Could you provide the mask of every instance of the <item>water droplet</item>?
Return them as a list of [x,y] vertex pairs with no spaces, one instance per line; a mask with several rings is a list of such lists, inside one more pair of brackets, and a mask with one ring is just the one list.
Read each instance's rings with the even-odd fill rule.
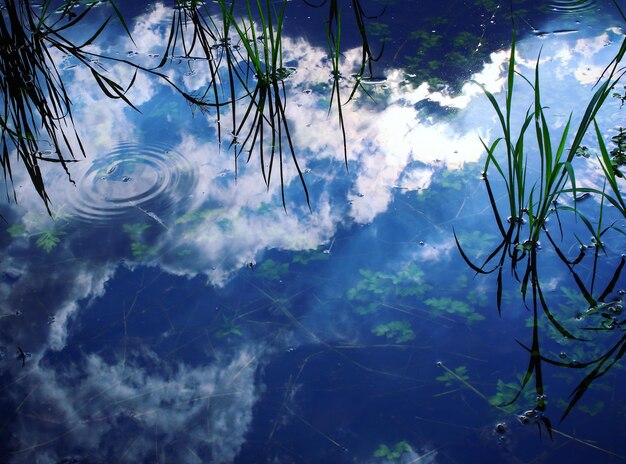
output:
[[132,180],[132,178],[128,176],[124,176],[121,180],[122,180],[122,182],[126,183]]
[[14,315],[19,317],[20,316],[24,313],[22,311],[18,309],[18,311],[17,309],[14,313]]
[[568,357],[566,352],[561,352],[559,355],[560,358],[562,359],[566,359]]
[[494,428],[494,431],[498,434],[503,434],[507,432],[508,428],[505,423],[501,422],[502,423],[497,423]]
[[425,242],[423,241],[419,241],[419,245],[422,246],[426,245],[425,244]]
[[287,348],[287,352],[291,353],[295,351],[295,348],[293,346],[290,346]]
[[310,89],[304,89],[302,92],[303,94],[308,95],[312,93],[312,90]]
[[443,367],[443,363],[441,361],[437,361],[436,366],[439,367]]

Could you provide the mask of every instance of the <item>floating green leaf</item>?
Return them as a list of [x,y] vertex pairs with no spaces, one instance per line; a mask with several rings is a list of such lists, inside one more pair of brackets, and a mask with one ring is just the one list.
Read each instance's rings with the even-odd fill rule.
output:
[[25,238],[29,237],[29,234],[26,228],[23,224],[19,223],[17,223],[6,229],[9,234],[14,238]]
[[189,223],[196,224],[201,222],[215,213],[215,209],[199,209],[201,210],[189,211],[176,219],[175,224],[187,224]]
[[145,223],[136,223],[134,224],[124,224],[123,227],[124,232],[130,237],[131,241],[130,247],[135,260],[142,260],[156,253],[156,247],[151,247],[141,241],[143,232],[151,226]]
[[124,224],[123,227],[124,232],[128,234],[132,239],[136,239],[140,237],[143,232],[151,226],[145,223],[136,223],[134,224]]
[[359,272],[363,278],[356,286],[348,290],[347,295],[348,299],[353,300],[370,301],[372,294],[377,295],[395,294],[397,296],[422,296],[430,287],[423,282],[424,278],[424,273],[416,265],[412,263],[405,269],[400,271],[395,274],[388,274],[381,272],[376,272],[366,269],[360,269]]
[[601,401],[596,401],[595,403],[589,404],[580,405],[577,409],[584,413],[591,416],[595,416],[605,409],[605,402]]
[[305,265],[312,261],[320,261],[329,259],[331,253],[326,253],[320,248],[314,250],[310,250],[298,253],[293,257],[292,262],[300,264]]
[[45,229],[37,233],[38,237],[36,242],[37,246],[41,248],[49,254],[60,242],[60,236],[66,234],[59,229],[53,228],[51,229]]
[[224,338],[233,335],[241,337],[242,333],[240,329],[240,326],[235,324],[235,319],[229,319],[222,315],[223,323],[221,329],[217,333],[217,338]]
[[267,259],[259,265],[257,266],[256,271],[259,277],[268,279],[273,280],[279,280],[288,272],[289,268],[289,263],[279,263],[271,259]]
[[467,304],[465,302],[446,297],[440,298],[431,298],[426,300],[425,303],[433,309],[437,314],[448,313],[462,316],[469,322],[473,322],[483,320],[485,319],[483,315],[476,312]]
[[460,379],[465,382],[469,382],[469,377],[467,374],[467,366],[459,366],[454,369],[454,375],[450,372],[446,372],[446,373],[440,376],[436,377],[436,381],[443,382],[447,386],[457,385]]
[[372,331],[375,335],[385,337],[388,339],[392,339],[397,343],[403,343],[414,339],[415,335],[409,322],[402,320],[404,321],[393,321],[386,324],[381,324],[375,327]]
[[388,445],[380,444],[378,448],[374,453],[374,457],[386,459],[392,461],[396,461],[400,460],[403,454],[413,452],[412,448],[407,441],[403,441],[396,443],[391,449]]
[[136,241],[132,241],[131,244],[131,249],[133,256],[136,260],[142,260],[147,258],[156,254],[156,248],[148,246],[144,243]]

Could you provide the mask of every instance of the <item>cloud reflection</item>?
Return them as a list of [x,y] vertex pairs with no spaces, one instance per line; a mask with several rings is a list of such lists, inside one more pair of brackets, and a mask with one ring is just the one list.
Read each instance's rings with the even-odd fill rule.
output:
[[[168,462],[232,462],[239,452],[252,421],[252,410],[259,397],[261,387],[254,379],[268,350],[261,346],[243,345],[230,354],[222,353],[207,366],[195,367],[160,360],[157,354],[145,347],[126,362],[108,362],[96,354],[88,354],[81,364],[68,369],[42,366],[33,373],[29,388],[37,389],[37,397],[22,406],[23,413],[16,435],[16,456],[25,455],[37,448],[40,462],[58,462],[69,455],[85,459],[89,456],[98,462],[112,458],[126,462],[164,459]],[[48,421],[57,423],[68,432],[50,441]]]

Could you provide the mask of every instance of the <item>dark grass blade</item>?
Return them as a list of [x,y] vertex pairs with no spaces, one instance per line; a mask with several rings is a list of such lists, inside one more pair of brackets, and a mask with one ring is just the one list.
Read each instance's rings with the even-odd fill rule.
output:
[[603,301],[609,294],[613,292],[615,285],[619,282],[619,278],[626,262],[626,258],[622,255],[620,259],[620,262],[615,271],[611,279],[602,293],[598,298],[598,301]]
[[[626,333],[620,339],[605,355],[598,359],[598,364],[576,387],[570,395],[571,399],[560,420],[562,422],[569,414],[591,385],[595,381],[603,376],[623,357],[626,352]],[[611,361],[610,359],[617,350],[617,353]]]

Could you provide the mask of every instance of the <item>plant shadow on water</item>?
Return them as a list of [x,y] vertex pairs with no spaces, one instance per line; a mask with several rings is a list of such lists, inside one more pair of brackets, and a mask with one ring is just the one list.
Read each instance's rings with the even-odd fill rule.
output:
[[[516,139],[510,117],[517,109],[513,104],[515,77],[516,35],[514,31],[508,66],[506,100],[503,108],[486,88],[482,86],[497,115],[503,135],[490,145],[482,141],[487,154],[483,176],[490,203],[502,240],[480,264],[475,264],[465,253],[455,232],[456,245],[466,263],[478,274],[497,273],[497,310],[501,314],[503,287],[503,271],[510,265],[511,276],[520,284],[521,297],[526,305],[528,290],[532,315],[532,339],[530,347],[520,343],[530,354],[529,364],[518,391],[505,406],[513,404],[534,376],[537,402],[532,410],[538,424],[552,436],[552,423],[545,414],[546,406],[542,368],[543,362],[570,369],[591,369],[572,393],[561,419],[567,416],[593,382],[606,374],[626,353],[626,335],[618,336],[616,342],[601,356],[586,362],[575,360],[565,362],[545,357],[540,350],[540,310],[565,340],[594,343],[587,338],[596,331],[622,331],[622,300],[616,289],[626,260],[624,255],[620,256],[611,277],[599,290],[596,278],[599,262],[609,253],[603,244],[609,232],[626,235],[614,222],[604,225],[605,201],[613,205],[618,218],[626,218],[626,210],[617,181],[622,175],[609,156],[595,117],[625,72],[620,63],[626,50],[626,41],[622,42],[619,52],[605,70],[596,84],[597,89],[588,104],[571,144],[566,148],[572,116],[568,118],[557,146],[552,144],[549,126],[541,100],[539,61],[538,56],[533,83],[520,75],[534,91],[534,105],[527,111]],[[577,315],[576,319],[591,321],[584,338],[580,330],[574,333],[561,322],[572,315],[556,315],[549,307],[540,276],[541,235],[545,236],[559,259],[568,271],[588,306],[587,310]],[[593,122],[600,152],[598,162],[606,178],[603,189],[577,188],[575,171],[572,161],[582,148],[582,141]],[[563,225],[562,212],[572,213],[592,236],[592,244],[586,245],[572,232],[581,249],[576,257],[568,258],[546,227],[548,220],[552,215],[557,223],[561,241],[573,228],[571,224]],[[505,220],[492,189],[488,175],[494,168],[503,182],[508,202],[508,216]],[[530,170],[525,136],[534,123],[540,166],[538,172]],[[589,219],[576,204],[592,194],[600,196],[598,211]],[[590,250],[592,255],[591,271],[587,284],[577,270]],[[496,156],[498,145],[502,142],[505,146],[506,159],[502,165]],[[561,196],[572,193],[574,206],[561,205]]]

